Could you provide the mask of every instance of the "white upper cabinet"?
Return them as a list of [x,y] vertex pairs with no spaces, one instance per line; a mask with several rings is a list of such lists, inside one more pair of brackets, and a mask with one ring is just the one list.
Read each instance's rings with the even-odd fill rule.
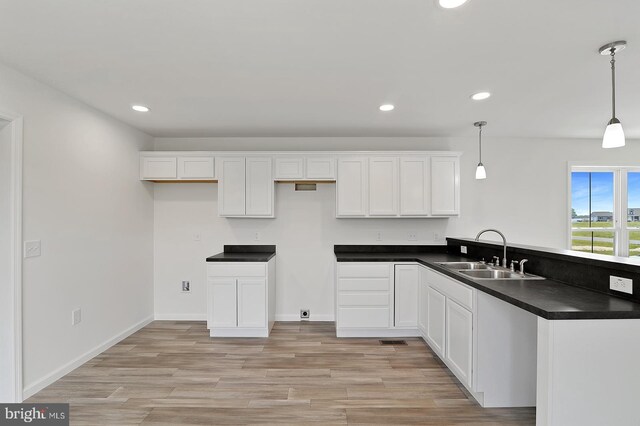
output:
[[304,157],[275,157],[275,174],[274,179],[278,180],[299,179],[303,179],[305,175],[304,170]]
[[140,179],[154,181],[215,181],[215,175],[214,154],[207,152],[185,152],[140,152]]
[[273,203],[274,195],[274,186],[272,172],[272,159],[269,157],[246,157],[246,216],[261,217],[274,217],[274,207]]
[[223,157],[219,159],[219,176],[218,199],[219,216],[245,216],[245,204],[246,200],[245,191],[245,157]]
[[334,157],[324,156],[308,156],[306,159],[306,178],[310,180],[336,180],[336,160]]
[[272,157],[219,157],[219,172],[218,207],[220,216],[233,217],[274,217],[274,186],[272,172]]
[[336,179],[336,158],[329,156],[311,154],[298,156],[290,155],[275,156],[275,167],[274,180],[297,180],[332,181]]
[[140,160],[141,168],[141,173],[140,180],[159,180],[170,179],[175,180],[177,177],[177,157],[145,157],[141,156]]
[[214,158],[212,156],[206,157],[182,156],[178,156],[178,178],[188,180],[188,179],[197,180],[213,180],[215,176]]
[[460,209],[460,189],[459,166],[459,157],[455,156],[433,156],[431,159],[431,214],[435,216],[452,216],[459,215]]
[[371,157],[369,161],[369,216],[396,216],[398,213],[398,157]]
[[425,156],[412,156],[410,157],[400,157],[400,176],[399,180],[400,196],[399,202],[400,206],[399,212],[400,216],[425,216],[429,215],[429,190],[430,186],[429,157]]
[[343,157],[338,160],[338,168],[336,189],[337,203],[337,217],[365,217],[367,214],[367,199],[368,157]]

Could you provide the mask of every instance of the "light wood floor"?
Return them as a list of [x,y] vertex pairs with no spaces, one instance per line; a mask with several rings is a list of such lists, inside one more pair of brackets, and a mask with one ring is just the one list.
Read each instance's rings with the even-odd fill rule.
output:
[[407,339],[407,346],[384,346],[374,339],[336,339],[333,323],[277,323],[269,339],[248,339],[210,338],[204,322],[156,321],[108,350],[32,397],[28,402],[70,402],[72,424],[147,425],[222,424],[415,424],[430,425],[463,424],[522,425],[535,423],[535,408],[483,409],[463,391],[462,387],[430,349],[419,339]]

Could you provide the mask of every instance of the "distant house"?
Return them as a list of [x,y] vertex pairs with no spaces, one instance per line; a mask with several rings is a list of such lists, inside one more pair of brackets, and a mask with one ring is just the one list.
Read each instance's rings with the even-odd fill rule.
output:
[[[591,212],[591,222],[611,222],[613,219],[613,213],[611,212],[601,211]],[[637,211],[640,213],[640,210]]]
[[640,222],[640,208],[629,208],[628,211],[628,222]]

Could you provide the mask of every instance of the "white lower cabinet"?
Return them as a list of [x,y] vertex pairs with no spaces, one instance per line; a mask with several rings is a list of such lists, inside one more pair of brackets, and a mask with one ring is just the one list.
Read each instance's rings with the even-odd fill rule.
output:
[[418,307],[417,303],[420,272],[418,265],[396,265],[392,263],[370,262],[342,262],[337,264],[336,315],[336,333],[338,337],[411,337],[421,335],[417,328],[418,314]]
[[267,337],[275,320],[275,257],[268,262],[263,263],[243,262],[215,262],[207,265],[208,282],[207,297],[207,326],[212,337]]
[[395,319],[394,324],[396,328],[405,328],[416,329],[418,325],[418,307],[417,303],[420,278],[420,270],[418,265],[395,265],[394,285],[395,305],[394,303]]
[[428,286],[426,282],[426,268],[420,266],[419,270],[420,276],[418,296],[418,328],[423,338],[426,339],[426,336],[428,324],[428,312],[427,308],[428,298]]
[[473,313],[450,299],[446,299],[446,304],[445,327],[445,357],[451,367],[463,383],[471,383],[472,373],[473,343]]
[[445,351],[445,318],[446,300],[445,296],[438,291],[427,285],[427,302],[426,306],[427,316],[426,339],[430,343],[433,350],[442,357],[444,357]]

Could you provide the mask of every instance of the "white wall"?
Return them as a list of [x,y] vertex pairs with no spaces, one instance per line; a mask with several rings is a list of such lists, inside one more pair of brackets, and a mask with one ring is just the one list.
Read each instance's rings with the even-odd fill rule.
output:
[[[42,256],[24,260],[23,295],[23,346],[24,386],[28,395],[70,368],[74,362],[91,354],[93,350],[148,319],[153,314],[153,216],[152,187],[138,181],[138,151],[152,147],[152,138],[8,67],[0,66],[0,109],[24,116],[23,226],[24,240],[42,240]],[[75,327],[71,325],[71,311],[79,306],[82,310],[82,322]]]
[[[461,160],[461,217],[448,219],[335,219],[335,184],[318,185],[318,192],[294,192],[291,184],[276,185],[276,220],[224,219],[217,216],[217,184],[155,184],[155,310],[157,318],[205,318],[205,258],[222,250],[224,244],[277,244],[278,319],[298,319],[300,308],[310,308],[312,319],[331,319],[333,314],[333,244],[443,244],[434,240],[434,235],[473,237],[481,228],[494,227],[503,230],[510,242],[551,247],[565,247],[567,227],[567,161],[621,161],[640,157],[640,144],[630,141],[623,150],[601,150],[599,140],[484,139],[483,162],[487,168],[488,179],[480,182],[474,179],[477,156],[477,142],[475,138],[274,138],[155,138],[155,150],[162,150],[452,150],[465,152]],[[192,280],[192,294],[180,294],[180,281]],[[419,231],[419,242],[407,242],[407,232]],[[377,231],[383,232],[383,241],[376,241]],[[254,233],[260,232],[260,240],[255,242]],[[194,235],[201,235],[201,242],[194,241]],[[495,239],[490,233],[482,238]]]
[[12,380],[8,379],[7,374],[11,374],[13,354],[13,348],[11,344],[13,337],[13,298],[11,276],[11,208],[11,166],[10,162],[11,156],[11,128],[6,121],[0,119],[0,401],[12,401],[13,395]]

